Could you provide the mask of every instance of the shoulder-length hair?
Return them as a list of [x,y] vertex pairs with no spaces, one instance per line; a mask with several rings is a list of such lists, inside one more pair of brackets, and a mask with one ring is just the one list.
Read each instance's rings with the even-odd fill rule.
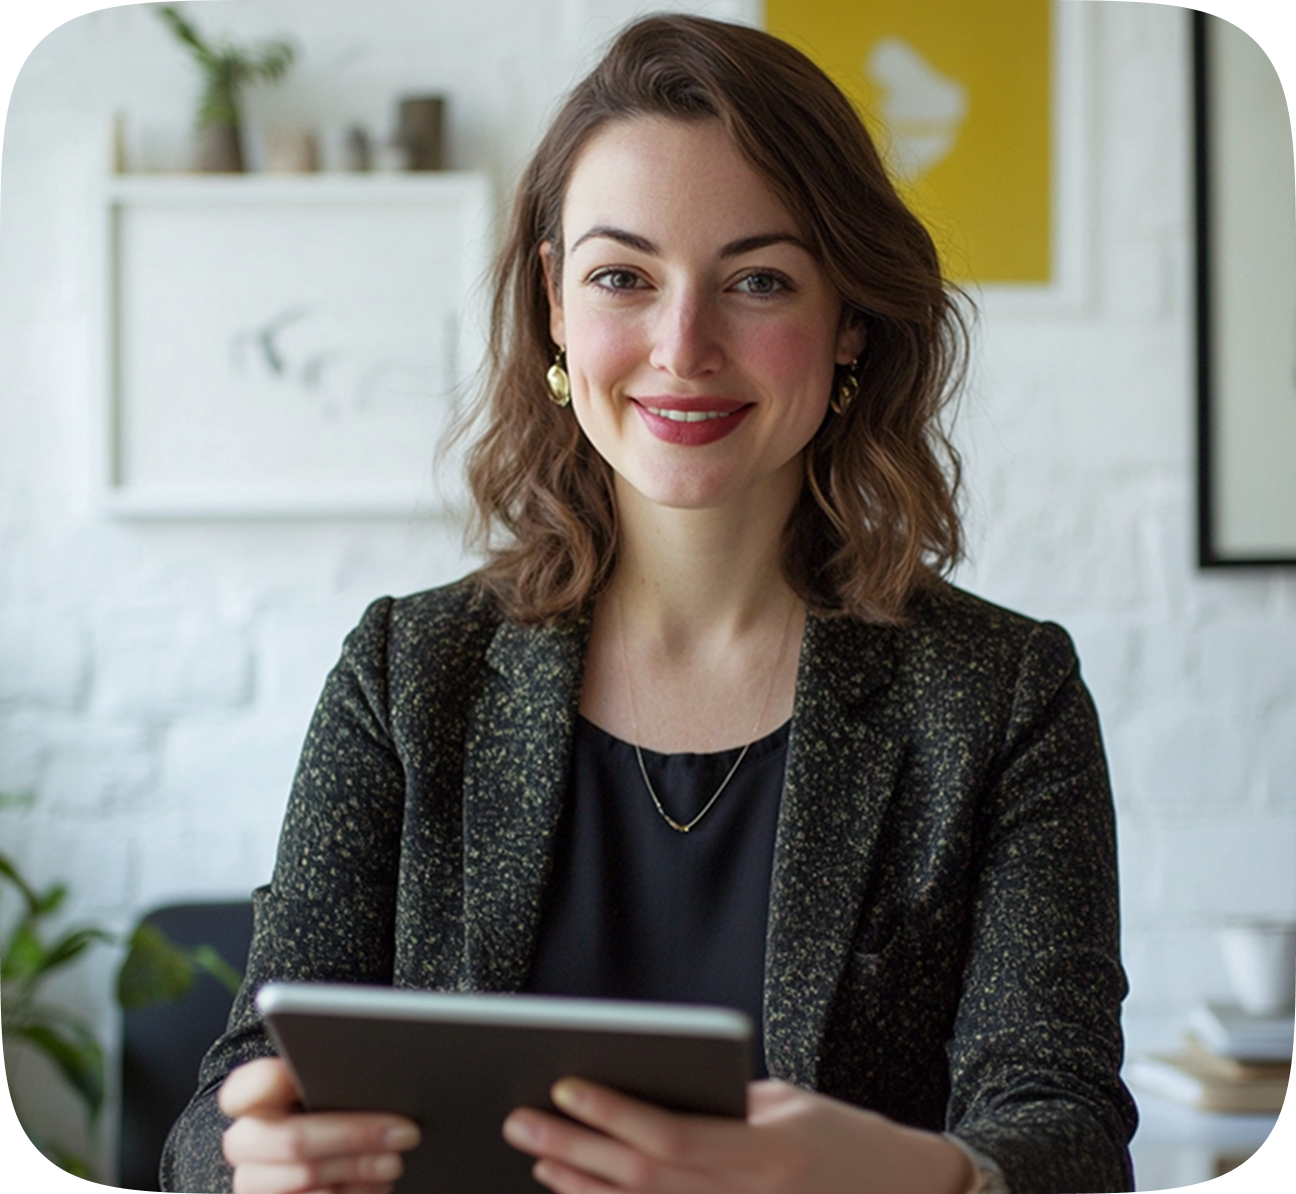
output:
[[586,439],[573,415],[550,401],[544,377],[554,355],[540,246],[549,241],[561,263],[563,199],[578,155],[607,124],[643,116],[719,121],[738,150],[783,201],[842,300],[844,317],[864,327],[858,394],[842,416],[830,412],[806,451],[806,485],[783,534],[783,569],[791,586],[815,611],[899,623],[911,592],[947,571],[962,552],[956,495],[960,462],[940,425],[940,414],[963,377],[967,332],[928,232],[898,197],[865,126],[848,100],[817,66],[785,42],[752,28],[687,16],[654,16],[625,28],[594,71],[573,90],[537,149],[518,186],[505,244],[495,265],[484,431],[468,455],[468,478],[474,505],[468,541],[487,556],[478,576],[514,621],[552,623],[586,610],[607,584],[616,563],[618,534],[611,470]]

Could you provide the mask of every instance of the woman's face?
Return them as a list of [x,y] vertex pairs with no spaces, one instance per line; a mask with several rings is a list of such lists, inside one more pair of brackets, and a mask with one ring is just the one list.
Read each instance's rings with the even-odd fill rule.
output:
[[651,502],[678,508],[706,508],[755,497],[760,489],[795,494],[802,483],[802,452],[824,419],[835,366],[857,357],[863,337],[857,329],[842,327],[840,300],[781,202],[740,155],[717,122],[688,123],[645,117],[612,124],[594,137],[579,156],[564,200],[561,286],[556,290],[549,245],[542,249],[550,279],[551,335],[566,350],[573,409],[585,433],[621,479]]

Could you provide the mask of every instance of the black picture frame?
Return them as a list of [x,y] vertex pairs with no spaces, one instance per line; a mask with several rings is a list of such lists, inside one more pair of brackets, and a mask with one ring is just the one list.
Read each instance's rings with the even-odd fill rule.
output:
[[[1234,496],[1227,488],[1232,482],[1220,439],[1228,403],[1249,397],[1226,382],[1221,362],[1228,348],[1220,339],[1227,333],[1217,305],[1221,304],[1221,200],[1216,162],[1224,135],[1216,102],[1218,59],[1212,52],[1213,40],[1227,23],[1201,11],[1192,12],[1192,38],[1195,150],[1197,448],[1197,533],[1198,563],[1201,568],[1267,568],[1296,566],[1296,502],[1279,505],[1290,522],[1290,536],[1284,531],[1276,545],[1259,549],[1231,540],[1221,508]],[[1293,359],[1285,362],[1279,346],[1275,369],[1290,368],[1294,402],[1296,398],[1296,334],[1292,335]],[[1291,474],[1296,477],[1296,441],[1291,443]],[[1293,203],[1293,227],[1296,231],[1296,207]]]

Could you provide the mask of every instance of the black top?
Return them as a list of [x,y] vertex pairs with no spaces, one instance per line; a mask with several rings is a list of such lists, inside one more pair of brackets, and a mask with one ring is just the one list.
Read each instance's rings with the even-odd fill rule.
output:
[[[753,1073],[762,1077],[767,1074],[761,1033],[765,950],[774,841],[785,768],[790,723],[754,742],[715,804],[687,834],[671,828],[656,809],[639,769],[634,748],[580,716],[574,734],[569,801],[559,826],[553,875],[543,904],[535,962],[526,988],[530,992],[722,1005],[744,1010],[755,1026]],[[716,792],[740,754],[739,748],[708,754],[642,752],[650,780],[667,814],[683,825],[692,821]]]

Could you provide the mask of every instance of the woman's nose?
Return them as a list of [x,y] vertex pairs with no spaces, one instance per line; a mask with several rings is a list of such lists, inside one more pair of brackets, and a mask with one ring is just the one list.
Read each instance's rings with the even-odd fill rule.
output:
[[724,359],[717,314],[703,296],[682,292],[663,304],[655,324],[650,364],[681,379],[690,379],[717,371]]

